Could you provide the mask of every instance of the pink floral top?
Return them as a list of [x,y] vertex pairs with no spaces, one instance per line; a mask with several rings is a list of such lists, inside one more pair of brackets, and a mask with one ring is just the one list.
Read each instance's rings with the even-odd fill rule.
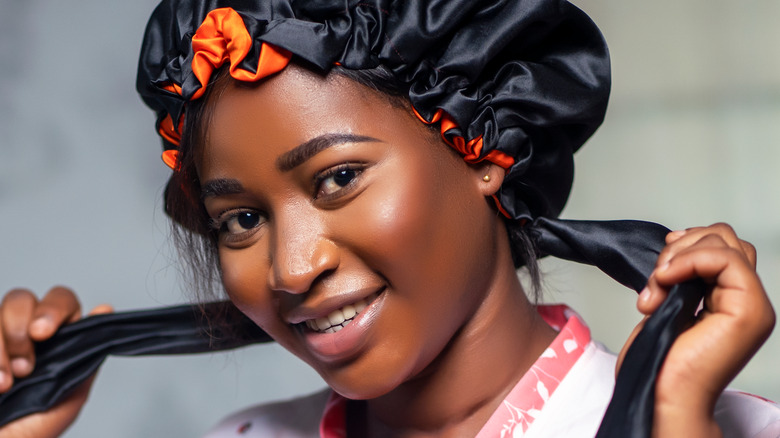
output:
[[[594,437],[614,388],[615,356],[599,344],[592,341],[589,330],[580,317],[565,305],[538,306],[538,312],[559,334],[510,392],[479,433],[476,438]],[[229,417],[207,434],[204,438],[227,438],[274,437],[297,438],[346,438],[346,399],[329,390],[325,391],[288,401],[252,407]],[[726,390],[716,405],[715,416],[726,437],[780,438],[780,407],[770,401],[736,391]]]
[[[580,357],[591,340],[589,329],[575,312],[563,305],[539,306],[539,312],[546,322],[560,333],[505,398],[501,406],[491,417],[479,433],[476,438],[509,437],[517,436],[515,429],[525,433],[560,383]],[[330,393],[320,425],[320,438],[346,438],[345,429],[345,413],[346,399],[334,392]]]

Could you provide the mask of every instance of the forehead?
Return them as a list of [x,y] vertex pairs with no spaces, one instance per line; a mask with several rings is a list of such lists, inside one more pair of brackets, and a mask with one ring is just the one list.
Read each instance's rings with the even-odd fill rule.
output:
[[[288,149],[317,136],[333,132],[352,133],[362,127],[378,123],[389,125],[399,116],[398,108],[394,108],[388,99],[374,91],[343,77],[332,74],[326,77],[292,64],[280,73],[259,83],[239,83],[231,79],[222,91],[215,94],[211,103],[205,132],[204,159],[214,159],[222,151],[231,150],[237,145],[250,141],[267,145],[275,145]],[[405,111],[400,111],[400,116],[405,117]]]
[[326,134],[349,134],[370,136],[382,139],[392,139],[402,132],[406,135],[420,135],[419,140],[428,141],[438,138],[412,114],[410,106],[401,107],[396,100],[340,75],[334,74],[323,76],[298,66],[290,65],[280,73],[259,83],[240,83],[230,79],[228,84],[211,97],[206,123],[205,136],[199,171],[201,177],[226,177],[227,169],[234,169],[241,163],[245,168],[250,161],[253,166],[262,167],[275,161],[278,156],[307,141]]

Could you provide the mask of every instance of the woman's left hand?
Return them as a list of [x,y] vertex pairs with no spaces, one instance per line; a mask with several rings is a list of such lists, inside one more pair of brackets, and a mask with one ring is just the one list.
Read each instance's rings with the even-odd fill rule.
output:
[[[722,392],[768,337],[775,323],[775,314],[756,271],[756,252],[751,244],[738,238],[733,229],[724,223],[672,232],[665,237],[667,245],[661,253],[646,288],[639,296],[637,305],[640,312],[648,316],[654,312],[664,300],[673,285],[699,276],[711,285],[695,324],[679,336],[672,346],[659,374],[656,385],[653,437],[713,437],[721,434],[713,416],[715,403]],[[619,363],[636,334],[644,324],[644,319],[637,327],[621,353]]]

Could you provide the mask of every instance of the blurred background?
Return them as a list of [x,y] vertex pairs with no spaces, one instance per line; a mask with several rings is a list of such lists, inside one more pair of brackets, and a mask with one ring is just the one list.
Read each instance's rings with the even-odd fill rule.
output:
[[[106,301],[123,310],[188,302],[188,291],[179,286],[177,258],[168,240],[168,224],[161,208],[162,189],[169,171],[161,162],[159,141],[153,131],[154,118],[134,92],[135,69],[143,29],[156,1],[110,2],[94,0],[0,0],[0,291],[23,285],[41,294],[56,284],[66,284],[78,292],[86,309]],[[780,33],[780,2],[773,0],[705,0],[640,2],[629,0],[581,0],[574,2],[592,16],[610,44],[613,64],[613,94],[605,123],[578,155],[575,187],[563,217],[585,219],[639,218],[661,222],[674,229],[727,221],[759,249],[759,272],[776,305],[780,302],[780,152]],[[324,385],[313,372],[276,346],[262,346],[226,354],[192,357],[110,358],[103,366],[89,402],[67,437],[197,437],[227,413],[255,403],[307,393]],[[634,295],[595,270],[546,259],[545,301],[570,303],[590,324],[595,337],[618,351],[638,318]],[[733,384],[737,388],[780,400],[780,341],[775,334]]]

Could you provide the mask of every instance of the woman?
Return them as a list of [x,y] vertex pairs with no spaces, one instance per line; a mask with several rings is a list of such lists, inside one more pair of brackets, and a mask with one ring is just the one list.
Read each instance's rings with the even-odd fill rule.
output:
[[[222,281],[232,302],[277,341],[312,365],[339,395],[368,403],[343,403],[348,427],[358,427],[358,436],[477,435],[511,391],[560,336],[535,312],[513,272],[517,264],[534,265],[527,221],[559,212],[570,186],[570,148],[576,149],[600,121],[606,96],[603,46],[575,51],[601,63],[567,78],[543,62],[529,64],[535,71],[533,115],[544,115],[543,120],[506,124],[520,115],[512,103],[505,107],[473,97],[441,92],[447,87],[446,69],[431,69],[446,78],[432,87],[418,91],[410,80],[413,112],[406,101],[366,86],[387,83],[389,79],[365,80],[347,71],[366,62],[349,51],[323,68],[301,45],[291,65],[289,51],[278,46],[252,47],[237,58],[229,47],[232,68],[265,55],[272,59],[255,70],[266,73],[247,82],[243,68],[211,80],[214,29],[221,40],[239,24],[263,25],[227,10],[191,17],[206,48],[184,57],[193,62],[179,74],[169,59],[161,69],[155,31],[172,27],[171,16],[182,11],[166,4],[154,16],[142,61],[142,79],[164,70],[169,77],[155,82],[155,91],[140,90],[158,113],[167,147],[166,162],[175,170],[168,194],[168,212],[187,229],[205,235],[217,246]],[[671,285],[698,275],[716,284],[700,322],[677,341],[658,381],[654,432],[660,436],[711,436],[717,430],[712,411],[717,395],[767,335],[775,319],[754,270],[755,252],[726,226],[716,226],[673,233],[640,300],[640,311],[653,313]],[[533,10],[550,33],[530,51],[543,46],[552,59],[574,41],[560,42],[561,29],[583,31],[574,37],[584,46],[601,41],[585,17],[565,3],[558,12],[543,3]],[[594,433],[611,388],[606,384],[590,407],[595,413],[570,425],[585,435]],[[550,116],[539,108],[553,100],[543,92],[559,92],[561,83],[567,86],[561,94],[578,101],[575,108],[557,108]],[[394,12],[363,3],[353,10],[390,26]],[[406,67],[390,65],[402,88],[430,59]],[[609,369],[610,357],[586,340],[584,350],[601,358],[591,362],[594,374]],[[480,24],[478,18],[510,16],[485,8],[458,25]],[[169,121],[178,120],[183,102],[177,95],[196,100],[186,106],[186,125],[177,131]],[[492,69],[490,57],[455,67]],[[465,110],[469,117],[459,120],[458,108],[470,103],[483,112]],[[323,75],[335,61],[346,69]],[[415,47],[405,47],[396,56],[403,61]],[[62,421],[68,420],[81,401],[75,400]],[[517,144],[531,144],[533,151],[512,149]],[[434,124],[441,133],[426,128],[418,119]],[[435,41],[433,52],[439,57],[442,41]],[[546,35],[531,25],[528,35]],[[63,427],[52,419],[43,427]],[[691,348],[712,343],[719,348]],[[505,222],[514,230],[508,240]],[[498,120],[497,133],[488,129]],[[200,220],[204,209],[209,221]]]

